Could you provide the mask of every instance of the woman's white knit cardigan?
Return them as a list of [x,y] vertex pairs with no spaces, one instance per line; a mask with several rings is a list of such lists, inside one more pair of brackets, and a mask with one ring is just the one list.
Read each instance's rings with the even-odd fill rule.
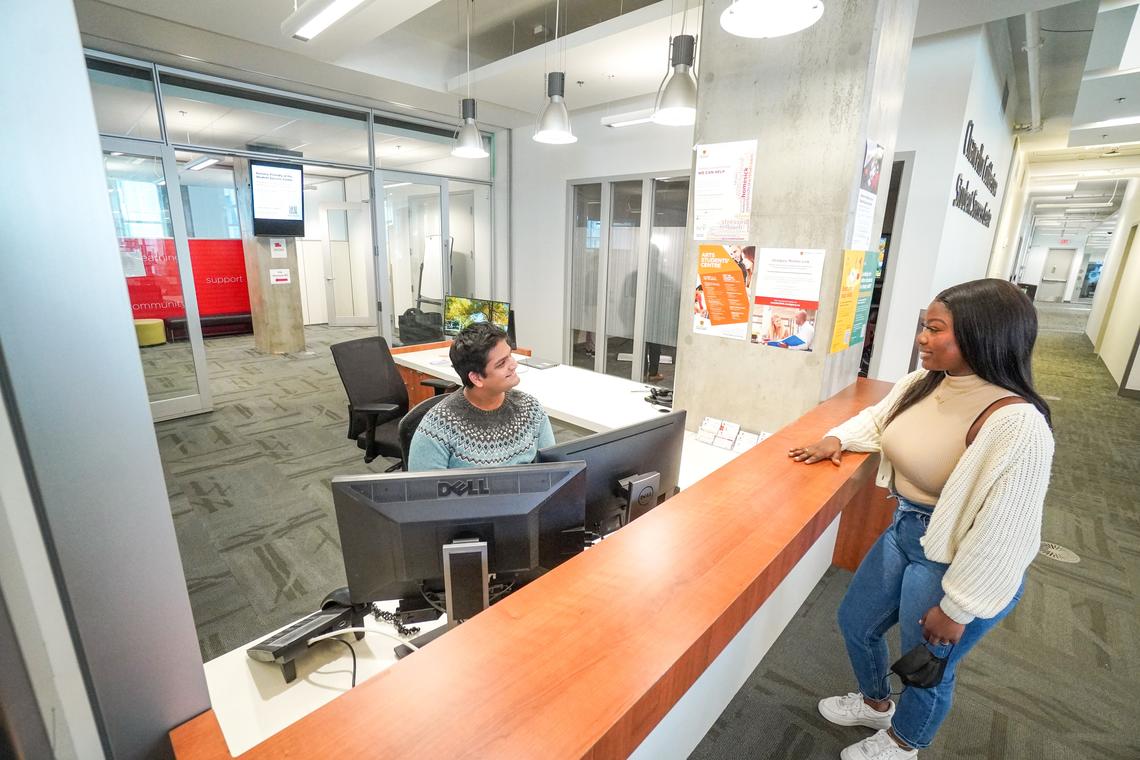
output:
[[[990,618],[1005,608],[1016,594],[1027,568],[1039,550],[1043,506],[1054,449],[1052,433],[1042,414],[1031,404],[1012,404],[993,411],[948,478],[921,542],[928,559],[950,565],[942,580],[944,596],[939,605],[956,622],[966,624],[977,618]],[[880,452],[881,436],[887,416],[907,387],[927,374],[924,369],[900,379],[885,399],[826,433],[840,439],[844,451]],[[888,487],[893,473],[890,463],[883,458],[876,481],[879,486]]]

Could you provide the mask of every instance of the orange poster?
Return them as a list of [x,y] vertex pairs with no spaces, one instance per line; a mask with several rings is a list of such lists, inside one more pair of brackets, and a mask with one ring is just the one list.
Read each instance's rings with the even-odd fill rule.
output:
[[748,293],[754,259],[755,247],[709,243],[701,243],[699,247],[698,280],[694,297],[694,333],[744,340],[748,337],[750,307]]

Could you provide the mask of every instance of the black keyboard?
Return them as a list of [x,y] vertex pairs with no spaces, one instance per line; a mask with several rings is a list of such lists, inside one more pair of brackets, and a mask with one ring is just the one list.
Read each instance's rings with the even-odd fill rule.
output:
[[[355,614],[352,608],[338,607],[333,609],[317,611],[303,618],[247,649],[247,655],[252,659],[263,662],[275,662],[282,666],[286,683],[292,682],[296,676],[294,659],[308,648],[308,640],[316,636],[343,628],[362,626],[362,616]],[[357,634],[357,638],[361,638],[362,634]]]

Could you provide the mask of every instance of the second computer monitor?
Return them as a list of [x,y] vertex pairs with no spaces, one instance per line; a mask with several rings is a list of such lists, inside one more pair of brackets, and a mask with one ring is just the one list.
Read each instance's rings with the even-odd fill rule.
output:
[[608,533],[643,514],[674,494],[678,483],[686,414],[683,409],[638,424],[588,436],[541,450],[536,458],[538,462],[581,461],[586,462],[586,530],[601,535]]

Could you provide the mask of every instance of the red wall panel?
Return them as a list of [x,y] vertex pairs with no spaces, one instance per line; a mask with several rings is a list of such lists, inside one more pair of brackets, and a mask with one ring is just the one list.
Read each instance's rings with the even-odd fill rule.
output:
[[[241,314],[250,312],[242,240],[193,239],[189,241],[191,263],[200,315]],[[122,238],[119,243],[122,249],[140,251],[146,275],[126,278],[134,318],[180,318],[185,316],[185,308],[173,239]]]

